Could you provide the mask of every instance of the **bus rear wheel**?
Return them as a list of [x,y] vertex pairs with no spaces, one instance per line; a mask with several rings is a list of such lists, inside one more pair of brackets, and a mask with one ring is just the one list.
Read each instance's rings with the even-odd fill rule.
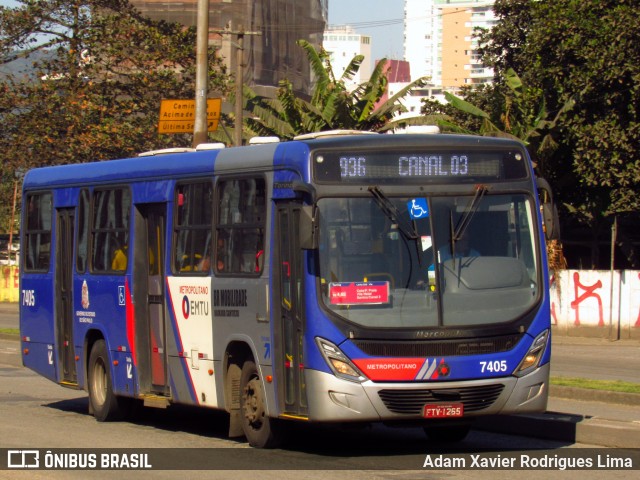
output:
[[119,420],[125,416],[126,410],[127,399],[117,397],[113,391],[113,386],[109,364],[109,358],[107,349],[104,340],[100,339],[94,343],[89,359],[88,372],[88,384],[89,400],[94,417],[101,422]]
[[243,431],[250,445],[257,448],[277,448],[281,443],[281,435],[277,428],[277,420],[268,417],[266,409],[266,400],[264,391],[257,367],[253,361],[247,361],[243,364],[240,382],[241,393],[240,398],[240,405]]

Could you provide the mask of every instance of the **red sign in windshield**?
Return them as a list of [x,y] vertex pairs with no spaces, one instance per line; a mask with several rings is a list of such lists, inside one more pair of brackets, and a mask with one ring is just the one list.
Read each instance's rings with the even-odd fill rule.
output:
[[389,303],[389,292],[390,290],[388,281],[380,282],[338,282],[329,284],[329,293],[330,303],[334,305],[357,305],[380,304],[385,304]]

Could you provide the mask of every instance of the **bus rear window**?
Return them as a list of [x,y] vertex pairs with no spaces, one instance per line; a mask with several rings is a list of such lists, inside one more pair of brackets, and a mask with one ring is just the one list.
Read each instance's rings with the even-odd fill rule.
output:
[[27,196],[27,203],[24,256],[24,269],[28,272],[44,272],[49,270],[51,250],[51,230],[52,208],[52,197],[51,193],[43,193],[39,194],[31,194]]

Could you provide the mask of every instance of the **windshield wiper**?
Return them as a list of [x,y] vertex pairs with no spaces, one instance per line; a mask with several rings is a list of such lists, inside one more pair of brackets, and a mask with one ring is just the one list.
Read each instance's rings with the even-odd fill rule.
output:
[[483,197],[488,190],[488,186],[480,184],[476,186],[476,191],[474,197],[466,208],[456,227],[453,240],[456,242],[463,236],[473,216],[477,210]]
[[382,191],[378,186],[370,186],[368,189],[374,198],[377,204],[383,212],[391,221],[397,225],[399,230],[403,233],[406,238],[413,240],[418,239],[419,235],[417,229],[413,223],[401,218],[400,212],[393,203]]
[[451,253],[454,263],[454,269],[455,267],[455,245],[465,234],[466,230],[479,206],[482,199],[489,189],[486,185],[478,184],[476,186],[475,195],[465,209],[454,230],[453,223],[453,213],[450,211],[450,245]]
[[[416,249],[418,264],[423,265],[423,254],[419,238],[419,234],[417,229],[415,223],[401,218],[401,213],[393,203],[378,186],[370,186],[368,189],[372,195],[376,203],[382,211],[397,227],[407,240],[413,240]],[[411,261],[409,275],[407,278],[407,286],[412,276],[413,264]]]

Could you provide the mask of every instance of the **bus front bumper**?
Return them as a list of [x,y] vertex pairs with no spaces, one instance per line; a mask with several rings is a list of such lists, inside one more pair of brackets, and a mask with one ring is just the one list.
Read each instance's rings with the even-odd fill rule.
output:
[[340,379],[331,374],[313,370],[306,370],[307,395],[310,415],[309,420],[323,422],[369,422],[414,420],[424,420],[422,400],[426,403],[443,404],[455,402],[464,403],[464,418],[488,415],[542,412],[546,411],[548,395],[550,365],[547,363],[529,374],[520,378],[511,376],[478,380],[443,382],[382,383],[369,381],[356,383]]

